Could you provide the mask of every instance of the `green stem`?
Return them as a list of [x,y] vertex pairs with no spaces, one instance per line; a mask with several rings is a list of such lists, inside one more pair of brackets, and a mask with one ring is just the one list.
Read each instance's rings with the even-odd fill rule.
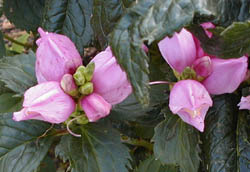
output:
[[138,139],[130,138],[126,136],[122,136],[121,139],[122,142],[125,143],[136,146],[140,146],[145,148],[151,151],[153,151],[153,144],[147,141],[142,139]]
[[26,42],[26,44],[18,41],[14,39],[6,34],[3,34],[4,38],[10,41],[11,42],[12,42],[19,45],[27,48],[31,48],[33,46],[31,44],[27,44]]

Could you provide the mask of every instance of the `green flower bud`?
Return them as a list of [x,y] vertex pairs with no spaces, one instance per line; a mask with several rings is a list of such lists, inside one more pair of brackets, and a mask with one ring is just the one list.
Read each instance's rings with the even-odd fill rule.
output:
[[79,88],[79,92],[84,95],[88,95],[92,93],[93,91],[93,83],[89,82],[86,83]]
[[95,64],[93,63],[89,63],[86,67],[84,71],[84,75],[87,81],[91,81],[92,79],[95,67]]
[[83,125],[88,123],[89,122],[88,118],[84,115],[81,115],[83,116],[79,116],[77,119],[77,123],[80,124],[82,124]]
[[73,75],[75,82],[78,86],[84,85],[85,83],[85,78],[84,73],[85,67],[83,66],[82,66],[78,67],[78,68],[74,75]]
[[189,79],[198,80],[196,74],[196,72],[194,71],[195,70],[189,67],[186,67],[181,74],[174,70],[174,74],[178,80],[184,80]]

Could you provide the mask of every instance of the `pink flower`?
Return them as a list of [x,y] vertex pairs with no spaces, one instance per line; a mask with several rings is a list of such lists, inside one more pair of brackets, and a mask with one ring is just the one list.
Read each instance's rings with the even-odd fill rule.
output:
[[175,84],[170,93],[170,97],[169,104],[170,109],[174,114],[178,114],[183,121],[193,126],[203,133],[204,130],[204,122],[205,116],[210,106],[212,106],[212,101],[209,95],[209,94],[203,85],[198,82],[194,80],[181,80]]
[[37,43],[38,47],[36,54],[37,59],[36,60],[36,74],[38,82],[39,83],[47,81],[56,81],[60,82],[61,79],[64,74],[68,73],[73,74],[78,66],[82,65],[82,60],[73,42],[67,37],[63,35],[52,33],[44,32],[41,28],[37,29],[41,36],[40,40],[39,38],[36,43]]
[[243,56],[243,57],[235,59],[223,59],[215,58],[211,59],[212,61],[212,67],[213,71],[203,82],[203,84],[206,88],[210,94],[215,94],[215,95],[227,93],[231,93],[235,91],[243,80],[244,80],[247,72],[248,62],[248,61],[247,57]]
[[25,92],[24,97],[23,108],[22,110],[18,112],[14,112],[13,116],[13,120],[18,121],[34,119],[39,120],[46,121],[52,123],[57,123],[55,124],[61,123],[68,119],[68,118],[75,109],[75,103],[73,99],[62,91],[59,83],[51,81],[52,82],[48,82],[42,83],[30,88]]
[[198,76],[200,76],[204,78],[208,77],[212,72],[213,71],[212,67],[212,63],[210,57],[208,56],[203,56],[203,57],[196,59],[193,64],[193,68]]
[[182,29],[180,33],[176,33],[170,38],[167,37],[162,40],[158,43],[159,48],[162,55],[169,65],[178,72],[180,73],[188,66],[192,67],[191,66],[194,61],[196,57],[196,50],[195,43],[194,41],[191,33],[184,29]]
[[106,50],[101,52],[94,57],[91,62],[95,62],[95,68],[92,81],[94,85],[94,92],[98,94],[104,98],[107,102],[113,105],[121,102],[130,94],[131,94],[132,90],[131,86],[127,78],[126,74],[120,67],[112,53],[112,52],[109,46]]
[[81,99],[80,103],[82,108],[86,114],[90,122],[94,122],[108,115],[110,112],[112,105],[105,101],[103,97],[95,93],[93,93]]
[[248,97],[242,97],[240,103],[238,105],[240,110],[241,109],[246,109],[250,110],[250,96],[246,96]]

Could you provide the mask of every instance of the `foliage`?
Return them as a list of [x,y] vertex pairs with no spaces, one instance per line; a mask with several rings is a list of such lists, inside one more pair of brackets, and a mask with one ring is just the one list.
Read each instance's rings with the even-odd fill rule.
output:
[[[25,44],[30,36],[33,42],[32,46],[26,47],[12,43],[11,50],[18,55],[10,55],[5,47],[4,30],[0,32],[0,171],[13,172],[35,172],[67,170],[74,172],[161,172],[236,171],[243,172],[249,170],[250,154],[250,145],[249,126],[250,118],[249,111],[239,111],[237,106],[241,96],[248,96],[250,84],[246,82],[240,86],[236,93],[213,96],[213,105],[207,112],[205,132],[200,134],[196,129],[182,121],[178,116],[171,113],[168,106],[168,102],[171,85],[149,85],[150,81],[162,80],[172,82],[177,81],[172,70],[162,57],[158,48],[158,42],[167,36],[171,36],[185,27],[197,37],[206,53],[221,58],[236,58],[250,54],[250,0],[231,1],[225,0],[65,0],[4,0],[0,1],[0,15],[4,14],[18,29],[26,30],[28,33],[15,40]],[[125,100],[119,104],[113,106],[110,114],[107,118],[85,125],[76,124],[71,127],[74,132],[82,135],[81,139],[68,134],[64,123],[52,126],[45,122],[37,121],[13,122],[12,113],[21,109],[24,91],[37,84],[35,73],[35,54],[36,46],[35,42],[38,38],[37,27],[41,27],[46,31],[59,33],[67,36],[74,42],[84,61],[93,55],[88,55],[85,48],[95,47],[99,51],[110,45],[113,53],[121,67],[126,72],[134,92]],[[217,27],[208,30],[214,34],[210,39],[199,24],[204,22],[213,22]],[[142,49],[143,44],[149,48],[148,52]]]

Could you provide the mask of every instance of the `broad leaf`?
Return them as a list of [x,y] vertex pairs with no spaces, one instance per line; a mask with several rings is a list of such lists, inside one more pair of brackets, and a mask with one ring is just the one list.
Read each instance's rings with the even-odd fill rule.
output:
[[149,59],[141,48],[143,41],[148,41],[149,44],[156,40],[160,40],[167,35],[171,36],[174,32],[179,30],[186,25],[192,22],[195,11],[201,15],[212,15],[208,10],[203,10],[202,5],[206,4],[205,2],[196,0],[141,0],[132,7],[128,9],[128,11],[121,19],[114,30],[111,35],[111,44],[113,52],[119,63],[126,72],[134,90],[136,98],[143,104],[149,104],[149,89],[148,85],[149,79],[148,75],[149,73],[148,65]]
[[117,23],[124,11],[124,7],[122,1],[120,0],[93,0],[93,16],[91,20],[95,36],[99,42],[100,46],[103,48],[105,48],[108,44],[108,35],[113,29],[116,23]]
[[135,170],[135,172],[179,172],[178,168],[176,166],[172,165],[162,165],[160,161],[160,160],[157,159],[153,156],[152,156],[147,159],[141,162],[138,168],[138,169]]
[[248,35],[250,34],[250,22],[248,21],[246,22],[236,22],[226,28],[218,27],[216,29],[212,29],[210,30],[214,33],[213,34],[212,38],[208,38],[207,36],[201,27],[194,27],[190,29],[196,36],[201,42],[201,45],[205,51],[209,54],[214,55],[218,57],[225,58],[240,57],[246,54],[250,54],[250,39]]
[[154,144],[154,154],[156,158],[160,160],[164,164],[174,164],[180,166],[180,170],[183,172],[197,172],[199,167],[200,162],[199,153],[200,152],[199,145],[199,135],[197,130],[191,126],[185,123],[176,115],[168,114],[165,121],[161,122],[155,129],[155,134],[153,138]]
[[18,97],[14,97],[15,93],[5,93],[0,95],[0,113],[14,112],[20,110],[20,109],[22,106],[22,98]]
[[56,172],[56,166],[53,160],[47,155],[42,162],[41,162],[39,167],[35,170],[33,171],[36,172]]
[[40,136],[48,129],[49,125],[45,123],[36,121],[16,122],[12,121],[12,114],[2,114],[0,117],[0,171],[7,172],[31,172],[38,167],[40,163],[44,158],[52,142],[52,138],[44,138],[38,139],[39,135]]
[[21,0],[23,1],[17,0],[4,0],[4,1],[3,7],[4,13],[10,21],[14,23],[16,27],[21,28],[19,29],[24,29],[28,31],[36,31],[36,29],[40,26],[41,22],[42,15],[44,6],[44,0]]
[[43,24],[44,29],[51,32],[61,33],[68,36],[75,44],[81,55],[84,53],[84,48],[90,44],[92,40],[93,32],[90,24],[90,20],[92,13],[92,0],[46,0],[45,11],[44,13]]
[[203,150],[204,166],[208,171],[212,172],[216,171],[217,172],[233,172],[237,171],[236,166],[237,162],[236,151],[236,118],[238,114],[237,101],[238,97],[237,96],[225,94],[225,95],[218,96],[213,99],[213,107],[209,111],[206,117],[205,123],[206,125],[205,130],[202,136]]
[[5,44],[3,38],[2,32],[0,32],[0,58],[2,58],[6,53]]
[[6,87],[12,90],[17,93],[22,95],[27,89],[36,84],[35,69],[35,54],[31,51],[30,50],[29,54],[22,54],[14,56],[4,57],[4,58],[0,60],[0,80],[6,84]]
[[121,143],[119,133],[113,129],[108,127],[101,126],[101,124],[91,124],[82,129],[82,138],[77,138],[69,135],[67,136],[63,136],[59,145],[57,146],[55,151],[57,156],[61,157],[64,161],[69,160],[72,168],[72,172],[127,172],[126,166],[129,166],[129,161],[130,157],[127,147]]
[[238,166],[237,169],[238,172],[243,172],[250,171],[250,124],[250,116],[249,111],[241,111],[238,116],[237,131],[237,156],[238,160],[237,165]]

